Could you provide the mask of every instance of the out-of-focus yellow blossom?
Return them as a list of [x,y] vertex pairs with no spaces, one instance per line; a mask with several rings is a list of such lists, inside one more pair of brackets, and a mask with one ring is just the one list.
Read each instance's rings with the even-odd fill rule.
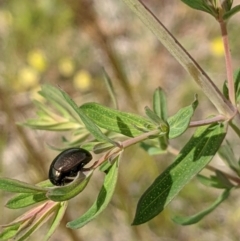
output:
[[77,72],[74,77],[73,82],[75,88],[84,91],[88,90],[91,84],[91,76],[89,72],[85,70],[81,70]]
[[214,39],[211,42],[211,52],[216,56],[220,57],[224,55],[224,48],[222,40],[223,39],[219,37]]
[[60,73],[65,77],[69,77],[73,74],[75,67],[74,62],[69,58],[63,58],[62,60],[61,58],[58,64],[58,68]]
[[17,82],[15,88],[16,89],[20,91],[23,91],[28,89],[33,88],[37,86],[39,81],[39,75],[37,71],[34,68],[30,67],[25,67],[21,69],[20,69],[18,73],[17,80]]
[[42,72],[45,71],[47,64],[46,59],[43,52],[41,50],[37,49],[30,51],[28,54],[27,58],[29,65],[36,69],[38,72]]

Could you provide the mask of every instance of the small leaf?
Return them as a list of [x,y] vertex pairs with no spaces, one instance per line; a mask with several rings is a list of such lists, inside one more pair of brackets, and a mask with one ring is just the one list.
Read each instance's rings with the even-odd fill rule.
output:
[[220,189],[226,189],[226,187],[220,183],[217,177],[215,176],[207,177],[200,174],[199,175],[198,173],[197,178],[200,182],[202,184],[208,187],[212,187]]
[[56,229],[59,225],[65,213],[67,206],[68,202],[64,202],[60,203],[60,206],[50,226],[46,235],[45,236],[43,241],[47,241],[52,236]]
[[87,212],[77,219],[72,221],[67,224],[67,228],[68,227],[72,229],[77,229],[82,227],[85,225],[101,213],[107,206],[111,199],[114,192],[117,180],[118,172],[118,162],[119,156],[116,161],[114,163],[105,177],[104,182],[97,199]]
[[236,5],[236,6],[231,9],[231,10],[224,13],[223,18],[225,20],[229,20],[229,19],[240,11],[240,5]]
[[[153,96],[153,110],[160,118],[161,119],[166,122],[167,120],[168,113],[167,110],[167,102],[166,95],[163,90],[160,87],[156,89]],[[166,151],[166,150],[168,146],[168,140],[167,135],[163,135],[165,136],[160,136],[158,139],[160,148],[153,148],[149,149],[148,153],[151,155],[156,155],[157,153],[159,154]]]
[[48,190],[47,195],[48,198],[54,201],[59,202],[63,201],[68,200],[74,197],[84,190],[84,189],[88,183],[92,175],[93,171],[90,171],[86,174],[82,172],[78,172],[78,176],[69,184],[64,186],[51,188]]
[[24,224],[21,226],[20,227],[17,234],[15,235],[14,240],[18,241],[22,241],[27,240],[32,233],[33,233],[50,218],[59,207],[60,204],[49,201],[47,203],[43,204],[44,206],[44,208],[40,210],[39,211],[35,216],[32,221],[31,221],[25,225]]
[[115,92],[113,87],[112,82],[109,76],[105,70],[106,69],[103,69],[105,82],[107,87],[108,92],[109,92],[111,99],[115,108],[118,109],[118,105]]
[[113,148],[114,146],[110,143],[97,143],[99,144],[94,145],[93,149],[92,149],[95,154],[101,154],[99,153],[105,152]]
[[141,128],[147,128],[150,130],[156,129],[156,127],[148,120],[147,119],[137,115],[129,113],[123,112],[117,110],[111,109],[96,103],[87,103],[81,106],[80,107],[81,111],[86,115],[97,125],[102,128],[113,132],[120,133],[127,136],[132,137],[142,134],[142,132],[138,129]]
[[189,106],[183,108],[178,111],[175,115],[170,117],[168,120],[169,128],[170,128],[169,133],[169,139],[172,139],[177,137],[181,135],[188,127],[191,119],[198,104],[197,96],[195,96],[195,99],[193,103]]
[[61,91],[65,99],[72,107],[80,117],[82,121],[90,133],[98,140],[104,142],[109,142],[115,145],[116,143],[110,139],[105,135],[102,132],[89,117],[85,113],[81,108],[78,108],[78,107],[74,101],[63,91]]
[[166,96],[163,90],[160,87],[156,89],[153,96],[153,110],[162,120],[167,121],[167,103]]
[[236,158],[229,142],[227,141],[226,140],[226,144],[221,146],[218,151],[218,153],[223,161],[236,173],[240,176],[240,168],[238,164],[238,162]]
[[33,193],[46,192],[48,191],[44,188],[43,188],[33,185],[20,181],[14,179],[4,178],[0,178],[0,189],[10,192],[21,193]]
[[48,199],[46,196],[46,193],[36,193],[32,194],[24,193],[23,194],[19,194],[19,195],[9,200],[5,206],[10,209],[17,209],[26,207],[34,204]]
[[[235,96],[236,102],[239,103],[240,101],[240,69],[236,69],[238,70],[234,71],[234,80]],[[229,95],[228,84],[226,80],[223,85],[223,93],[225,97],[229,100]]]
[[218,170],[216,170],[216,176],[219,181],[219,183],[221,183],[223,187],[224,185],[226,189],[229,189],[234,187],[234,186],[229,180],[224,173]]
[[183,217],[177,216],[172,219],[172,220],[178,224],[183,225],[189,225],[194,224],[198,222],[202,219],[207,215],[216,209],[223,201],[227,199],[230,193],[230,189],[226,189],[216,200],[215,202],[206,209],[192,216],[188,217]]
[[161,119],[160,118],[160,117],[147,106],[145,108],[145,112],[146,114],[149,118],[150,119],[156,124],[160,126],[161,124],[168,125]]
[[161,212],[182,189],[189,181],[209,163],[217,151],[223,140],[226,134],[226,127],[222,124],[212,124],[214,125],[199,127],[193,136],[181,151],[172,164],[158,177],[156,179],[151,186],[147,189],[138,202],[136,214],[132,225],[138,225],[148,221],[153,218]]
[[13,237],[15,236],[18,231],[19,227],[20,227],[21,223],[17,223],[13,225],[5,228],[4,229],[0,234],[0,240],[8,240]]
[[[46,200],[47,200],[46,194],[45,192],[43,193],[23,193],[16,195],[9,200],[5,206],[8,208],[13,209],[17,209],[29,206],[38,202],[40,202]],[[40,187],[49,187],[53,186],[51,182],[48,180],[46,180],[37,184],[36,185]]]
[[190,7],[194,9],[203,11],[208,13],[215,17],[219,16],[218,15],[217,9],[212,6],[208,4],[208,1],[202,0],[180,0]]

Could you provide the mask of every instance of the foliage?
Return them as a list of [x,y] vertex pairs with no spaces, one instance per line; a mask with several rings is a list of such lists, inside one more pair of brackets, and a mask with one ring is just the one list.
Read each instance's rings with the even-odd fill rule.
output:
[[[161,88],[157,88],[153,94],[152,108],[145,107],[146,117],[112,108],[93,102],[88,102],[78,106],[65,91],[50,85],[43,85],[39,93],[45,101],[34,101],[37,111],[37,118],[28,120],[21,125],[35,129],[53,131],[72,131],[77,139],[73,141],[64,139],[65,147],[83,147],[101,156],[90,168],[80,170],[72,182],[64,186],[55,187],[47,180],[41,183],[34,185],[7,178],[0,178],[0,189],[18,194],[14,196],[7,202],[6,207],[12,209],[17,209],[38,204],[14,221],[6,225],[2,225],[3,230],[0,236],[0,240],[6,240],[12,238],[16,240],[25,240],[45,222],[53,216],[48,232],[45,236],[45,240],[49,239],[59,224],[65,212],[69,200],[81,194],[88,184],[93,175],[99,170],[104,176],[102,187],[97,198],[90,208],[80,217],[68,223],[67,227],[73,229],[81,228],[98,216],[107,206],[111,200],[116,186],[122,154],[129,147],[138,143],[151,155],[165,153],[171,150],[170,140],[179,137],[191,127],[198,127],[192,136],[176,156],[175,160],[156,178],[139,199],[134,219],[132,225],[138,225],[147,222],[160,214],[187,184],[196,176],[201,183],[212,188],[224,189],[222,193],[207,209],[189,217],[181,217],[177,216],[172,220],[181,225],[188,225],[197,223],[221,204],[240,184],[240,174],[239,157],[235,156],[230,142],[225,139],[230,127],[240,136],[240,115],[237,108],[240,98],[240,87],[239,83],[240,69],[235,72],[234,79],[230,71],[232,68],[229,53],[228,43],[224,37],[227,72],[227,80],[224,84],[222,94],[214,83],[195,61],[156,18],[149,9],[137,0],[123,0],[140,18],[187,71],[218,110],[218,114],[199,121],[191,121],[198,104],[197,95],[191,104],[178,110],[173,116],[169,116],[167,109],[167,96]],[[221,31],[225,33],[227,20],[239,11],[239,6],[232,8],[232,0],[220,2],[200,0],[196,1],[188,0],[182,0],[185,4],[194,9],[203,11],[213,16],[220,24]],[[217,152],[227,165],[231,168],[235,175],[228,174],[208,165]],[[106,84],[114,106],[119,107],[111,79],[105,71]],[[210,177],[198,174],[204,168],[214,171],[214,175]],[[226,144],[222,145],[224,139]]]

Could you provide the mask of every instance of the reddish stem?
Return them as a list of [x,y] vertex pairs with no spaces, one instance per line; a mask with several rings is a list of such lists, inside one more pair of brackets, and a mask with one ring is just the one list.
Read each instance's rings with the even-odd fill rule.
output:
[[227,29],[226,24],[227,23],[222,20],[219,20],[220,27],[221,31],[224,48],[225,54],[225,60],[227,76],[228,85],[229,97],[230,100],[233,105],[236,105],[235,100],[235,90],[233,76],[232,60],[231,55],[229,43]]

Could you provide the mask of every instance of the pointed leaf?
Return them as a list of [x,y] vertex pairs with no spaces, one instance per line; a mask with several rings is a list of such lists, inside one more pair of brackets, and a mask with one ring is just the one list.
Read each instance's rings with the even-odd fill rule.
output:
[[153,110],[162,120],[167,121],[167,101],[166,96],[163,90],[160,87],[156,89],[153,96]]
[[49,201],[45,205],[44,203],[45,207],[37,213],[35,219],[34,217],[33,222],[30,222],[29,225],[24,226],[17,231],[19,232],[15,235],[14,240],[18,241],[22,241],[27,240],[29,236],[33,233],[50,218],[59,207],[60,204]]
[[172,219],[175,222],[181,225],[189,225],[194,224],[198,222],[202,219],[207,215],[216,209],[223,201],[227,199],[230,193],[230,189],[227,189],[217,198],[215,202],[211,204],[208,208],[192,216],[188,217],[183,217],[177,216]]
[[78,107],[74,101],[63,91],[61,91],[63,96],[65,99],[72,107],[80,117],[82,121],[88,130],[97,140],[105,142],[109,142],[115,145],[116,143],[110,139],[105,135],[102,132],[91,119],[86,114],[81,108],[78,108]]
[[43,241],[47,241],[52,236],[56,229],[59,225],[65,213],[68,203],[69,202],[64,202],[60,203],[60,206],[52,222],[52,224],[51,224],[47,233],[45,236]]
[[123,112],[117,110],[111,109],[96,103],[87,103],[81,106],[80,107],[81,111],[91,119],[94,123],[100,127],[110,131],[120,133],[127,136],[132,137],[142,134],[142,132],[137,128],[146,128],[150,130],[156,129],[156,127],[148,120],[147,119],[137,115],[129,113]]
[[82,227],[85,225],[101,213],[107,206],[111,199],[114,192],[117,180],[118,172],[118,160],[116,160],[108,172],[105,177],[104,182],[97,199],[87,212],[77,219],[72,221],[67,224],[67,228],[68,227],[72,229],[77,229]]
[[180,0],[190,7],[194,9],[203,11],[208,13],[215,17],[217,16],[217,8],[216,10],[213,6],[209,5],[208,6],[208,2],[204,0]]
[[4,229],[0,234],[0,239],[1,241],[4,240],[8,240],[13,237],[15,236],[18,231],[19,227],[20,227],[21,223],[17,223],[13,225],[5,228]]
[[10,209],[17,209],[26,207],[34,204],[48,199],[46,196],[46,193],[37,193],[31,194],[27,193],[23,193],[16,196],[8,201],[5,206]]
[[93,169],[86,174],[82,172],[79,172],[77,177],[76,177],[74,181],[73,181],[69,184],[64,186],[51,188],[49,190],[47,193],[47,197],[52,200],[58,202],[68,200],[74,197],[84,190],[84,189],[87,185],[92,175],[93,171]]
[[0,189],[10,192],[21,193],[33,193],[46,192],[48,191],[44,188],[43,188],[33,185],[17,180],[8,178],[0,178]]
[[118,103],[117,101],[115,92],[113,87],[112,82],[109,76],[105,70],[106,69],[103,69],[105,82],[107,87],[108,92],[109,92],[111,99],[115,108],[118,109]]
[[169,139],[171,139],[175,138],[179,136],[187,129],[191,119],[198,104],[197,96],[194,97],[196,97],[193,103],[189,106],[185,107],[181,109],[173,116],[172,116],[168,119],[169,129],[170,127],[169,134]]
[[240,5],[236,5],[236,6],[231,9],[231,10],[224,13],[223,18],[224,20],[228,20],[229,19],[240,11]]
[[150,119],[156,124],[160,126],[163,124],[163,125],[167,125],[166,122],[165,122],[154,112],[147,106],[145,108],[145,112],[146,114],[149,118]]
[[201,127],[197,129],[194,135],[181,151],[172,164],[158,177],[156,179],[151,186],[147,189],[138,202],[136,214],[132,225],[138,225],[148,221],[153,218],[161,212],[182,189],[190,180],[208,164],[217,151],[223,140],[226,134],[226,130],[224,124],[213,124],[215,125]]
[[235,172],[239,175],[240,175],[240,168],[238,164],[238,162],[236,158],[229,142],[227,141],[226,140],[226,144],[221,146],[218,151],[218,153],[222,159],[226,164],[227,165]]

